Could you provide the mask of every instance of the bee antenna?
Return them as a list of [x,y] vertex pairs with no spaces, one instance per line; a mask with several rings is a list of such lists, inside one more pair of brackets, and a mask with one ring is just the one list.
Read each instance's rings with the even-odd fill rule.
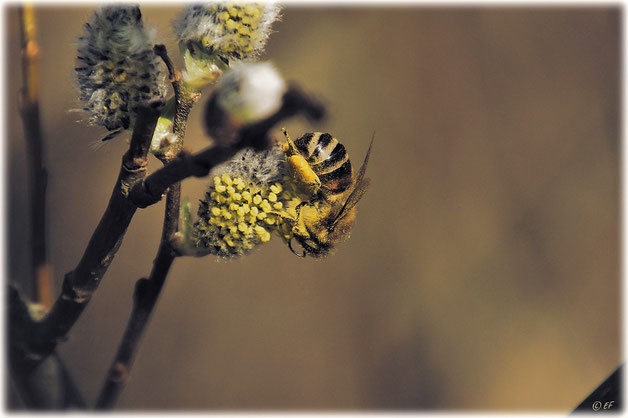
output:
[[289,143],[292,143],[292,141],[290,137],[285,128],[281,128],[282,131],[286,139]]
[[306,252],[307,251],[303,250],[303,254],[301,255],[296,252],[295,251],[292,247],[292,239],[291,237],[288,243],[288,246],[292,253],[299,257],[304,258],[306,257]]
[[289,155],[294,155],[298,154],[298,152],[294,143],[291,139],[287,132],[285,128],[281,128],[282,131],[288,143],[286,148],[284,148],[284,152],[288,152],[289,150]]

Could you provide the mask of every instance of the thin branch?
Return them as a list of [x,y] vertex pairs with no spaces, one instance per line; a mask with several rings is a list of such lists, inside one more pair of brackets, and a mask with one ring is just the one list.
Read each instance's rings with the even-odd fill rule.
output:
[[[96,409],[109,409],[114,406],[128,379],[141,338],[149,321],[171,267],[177,255],[170,246],[169,242],[163,237],[149,278],[141,278],[136,283],[133,301],[133,309],[124,334],[114,360],[110,368],[104,385],[96,404]],[[167,206],[169,201],[177,198],[169,193],[167,197]],[[171,229],[164,224],[163,236],[166,236],[166,231]],[[166,218],[170,218],[167,213]]]
[[175,68],[167,53],[166,48],[162,43],[154,46],[154,51],[156,55],[160,56],[166,65],[175,95],[176,107],[173,125],[173,133],[176,139],[172,145],[164,152],[156,155],[161,161],[165,164],[175,158],[183,148],[183,141],[187,124],[188,117],[191,110],[200,97],[200,93],[191,91],[187,89],[183,81],[181,73]]
[[[137,281],[134,294],[132,312],[120,345],[96,404],[96,409],[109,409],[114,406],[128,379],[141,338],[145,330],[174,260],[178,255],[170,244],[170,240],[177,229],[180,195],[180,181],[191,176],[205,176],[213,167],[229,159],[244,147],[251,146],[264,149],[271,145],[268,135],[269,130],[283,119],[303,112],[312,119],[320,119],[324,114],[323,107],[306,96],[296,88],[291,88],[284,96],[283,105],[277,112],[266,119],[244,128],[239,135],[239,140],[229,146],[213,146],[193,156],[183,151],[163,168],[148,177],[143,184],[138,183],[131,191],[129,198],[137,204],[139,200],[143,202],[140,206],[153,204],[160,199],[164,191],[170,187],[166,201],[166,212],[160,246],[149,278],[142,278]],[[133,200],[134,191],[137,194]]]
[[173,83],[177,82],[181,80],[181,73],[176,70],[172,62],[167,53],[167,50],[164,44],[156,44],[153,49],[156,55],[160,57],[164,62],[168,70],[171,82]]
[[[39,48],[37,43],[36,22],[33,4],[27,4],[19,8],[21,31],[22,59],[22,88],[18,95],[18,99],[28,151],[29,169],[30,214],[31,276],[32,300],[42,312],[47,312],[52,304],[52,283],[47,250],[47,216],[46,203],[47,171],[44,164],[45,156],[39,108]],[[11,377],[24,403],[28,408],[45,409],[65,409],[75,407],[80,408],[86,406],[63,361],[55,354],[33,368],[24,367],[24,362],[11,362]],[[29,306],[18,298],[17,302],[21,308],[19,323],[33,324],[31,314],[23,309]],[[10,332],[15,333],[17,322],[10,321]],[[31,331],[33,327],[28,326],[21,328],[22,332]],[[17,290],[13,288],[13,299],[17,294]],[[11,347],[10,352],[15,354],[15,348]]]
[[34,367],[53,352],[59,342],[65,340],[69,331],[84,310],[114,257],[137,207],[126,198],[132,185],[144,179],[146,171],[148,145],[151,141],[158,117],[164,105],[164,100],[154,100],[139,108],[136,126],[132,136],[130,149],[123,157],[119,175],[106,210],[92,236],[80,261],[74,270],[66,274],[63,284],[62,292],[47,315],[40,321],[30,324],[11,321],[11,327],[29,329],[18,337],[10,342],[19,349],[13,350],[12,362],[24,363],[25,367]]
[[[181,182],[174,182],[169,187],[167,193],[161,241],[149,279],[139,279],[136,285],[134,296],[133,311],[114,361],[109,371],[103,388],[96,404],[96,409],[108,409],[113,407],[126,383],[138,345],[171,267],[177,254],[171,247],[169,241],[171,236],[177,231],[180,206]],[[175,115],[173,124],[174,142],[165,152],[157,155],[164,165],[168,166],[182,150],[189,113],[201,94],[187,90],[182,80],[181,73],[176,70],[168,55],[164,45],[155,45],[154,52],[161,57],[167,66],[175,95]]]
[[38,63],[39,49],[36,37],[36,23],[33,5],[27,4],[20,8],[21,37],[22,49],[22,73],[23,85],[19,96],[20,108],[28,151],[27,156],[29,160],[30,223],[31,227],[30,237],[32,268],[32,278],[33,300],[48,310],[52,303],[52,288],[47,251],[46,199],[47,173],[44,162],[44,151],[39,106],[39,90]]
[[34,330],[36,324],[29,309],[30,302],[23,301],[15,285],[9,285],[9,304],[10,308],[8,312],[9,336],[9,350],[11,379],[25,406],[30,409],[43,410],[63,410],[71,408],[79,408],[84,409],[86,405],[61,358],[55,353],[36,363],[23,360],[24,355],[28,350],[24,343]]

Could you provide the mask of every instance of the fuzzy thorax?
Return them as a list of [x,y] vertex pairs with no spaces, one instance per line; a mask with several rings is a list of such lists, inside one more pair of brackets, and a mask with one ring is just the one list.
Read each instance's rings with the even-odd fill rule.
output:
[[80,97],[91,123],[103,126],[109,130],[127,129],[133,125],[138,105],[144,101],[165,96],[164,75],[158,70],[158,60],[153,51],[153,34],[144,27],[138,6],[105,6],[95,11],[89,22],[84,25],[84,35],[78,40],[77,63],[76,71],[80,89]]

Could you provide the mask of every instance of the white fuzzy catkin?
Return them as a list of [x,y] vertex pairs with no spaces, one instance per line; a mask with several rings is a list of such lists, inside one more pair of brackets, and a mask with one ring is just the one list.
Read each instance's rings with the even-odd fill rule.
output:
[[246,183],[265,184],[270,184],[280,180],[286,175],[285,162],[285,156],[279,147],[275,146],[263,151],[256,151],[251,148],[247,148],[239,152],[229,161],[216,167],[212,172],[212,176],[219,176],[226,173],[233,177],[237,177],[242,178]]
[[275,68],[269,63],[240,63],[225,73],[219,82],[216,88],[217,101],[220,107],[239,123],[245,124],[254,122],[269,116],[281,106],[283,94],[286,90],[286,84]]
[[279,16],[280,6],[271,2],[215,2],[210,3],[187,6],[173,22],[173,26],[180,43],[184,45],[191,41],[196,43],[208,53],[215,55],[227,63],[232,60],[241,60],[257,56],[263,50],[271,30],[271,25]]
[[146,30],[143,23],[139,6],[116,5],[103,7],[96,10],[88,23],[84,24],[84,35],[78,40],[77,63],[76,71],[80,89],[80,98],[84,105],[84,110],[88,112],[91,123],[103,126],[109,130],[127,129],[133,125],[137,107],[143,101],[165,96],[164,75],[158,70],[158,59],[153,51],[153,34]]

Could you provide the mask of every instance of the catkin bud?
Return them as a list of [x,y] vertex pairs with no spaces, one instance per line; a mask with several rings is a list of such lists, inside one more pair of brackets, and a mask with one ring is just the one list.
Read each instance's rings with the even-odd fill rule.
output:
[[216,92],[218,104],[233,118],[239,123],[246,124],[263,119],[279,109],[286,86],[284,81],[275,68],[269,63],[250,63],[238,65],[223,75],[217,87]]
[[269,116],[280,108],[283,96],[286,90],[286,84],[275,68],[269,63],[240,63],[225,73],[219,81],[214,92],[205,109],[205,125],[207,133],[216,140],[222,143],[227,143],[234,139],[231,136],[242,126],[256,122]]
[[233,61],[245,60],[257,57],[263,50],[271,30],[272,23],[278,18],[280,9],[278,5],[270,3],[217,2],[207,4],[187,6],[173,22],[174,30],[178,38],[186,66],[183,76],[184,80],[193,87],[200,87],[216,79],[218,73],[225,70]]
[[80,88],[80,98],[84,105],[83,109],[89,113],[91,123],[103,126],[109,130],[126,129],[133,126],[137,108],[140,103],[157,97],[163,98],[166,92],[162,74],[158,68],[158,61],[153,49],[153,36],[143,25],[139,6],[120,6],[105,6],[95,11],[90,21],[84,25],[84,36],[79,38],[76,71]]

